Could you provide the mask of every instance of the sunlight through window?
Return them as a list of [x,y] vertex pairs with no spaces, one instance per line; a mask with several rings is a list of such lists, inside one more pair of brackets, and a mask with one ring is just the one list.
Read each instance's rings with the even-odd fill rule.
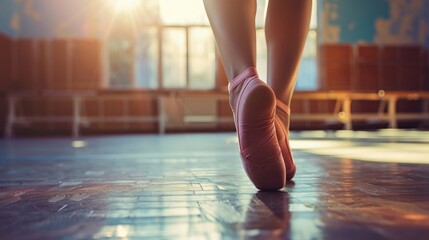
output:
[[186,25],[192,25],[190,24],[199,25],[207,25],[209,24],[207,16],[204,8],[203,1],[199,0],[188,0],[184,1],[174,0],[160,0],[160,13],[163,24]]
[[136,8],[139,4],[140,0],[111,0],[111,4],[114,8],[117,11],[122,12],[131,11]]
[[[108,38],[109,74],[109,86],[116,88],[136,88],[157,89],[155,88],[206,90],[216,88],[215,69],[216,64],[215,51],[215,41],[203,4],[202,0],[188,0],[184,1],[172,0],[109,0],[114,13],[107,31]],[[317,89],[317,18],[316,13],[317,1],[314,1],[312,16],[311,27],[303,54],[296,89],[301,90],[310,90]],[[258,10],[256,16],[258,58],[257,63],[261,78],[267,80],[267,53],[264,28],[267,0],[257,0]]]

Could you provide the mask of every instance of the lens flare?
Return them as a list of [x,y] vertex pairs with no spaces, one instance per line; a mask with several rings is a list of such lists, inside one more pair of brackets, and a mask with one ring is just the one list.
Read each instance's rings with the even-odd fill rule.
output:
[[119,11],[120,12],[126,12],[134,10],[139,4],[140,2],[140,0],[111,0],[111,3],[115,10]]

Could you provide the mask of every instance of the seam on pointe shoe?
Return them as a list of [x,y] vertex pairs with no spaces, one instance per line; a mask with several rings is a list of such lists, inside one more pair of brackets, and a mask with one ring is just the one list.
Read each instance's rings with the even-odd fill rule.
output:
[[[243,149],[241,144],[242,144],[240,127],[242,126],[240,123],[240,119],[237,113],[237,130],[239,141],[240,155],[248,164],[249,160],[244,156],[244,154],[249,147]],[[240,108],[239,108],[241,100],[242,100],[242,94],[246,89],[248,87],[252,80],[257,79],[259,79],[255,77],[251,77],[253,78],[248,79],[247,78],[243,84],[246,84],[242,87],[239,97],[238,95],[236,111],[238,112]],[[271,138],[275,138],[276,140],[275,129],[275,111],[273,111],[272,115],[268,118],[270,121],[273,128],[272,129],[273,135]],[[281,150],[279,146],[278,148],[278,152],[276,156],[270,157],[273,158],[278,158],[278,161],[282,161],[283,163],[283,158],[279,159],[279,156],[282,156]],[[270,139],[270,137],[267,137],[267,139]]]
[[[241,90],[238,97],[236,104],[236,112],[238,113],[240,103],[243,93],[243,92],[246,88],[252,79],[251,78],[248,82],[246,78],[243,82],[243,84],[245,84]],[[240,155],[242,152],[241,141],[240,132],[239,127],[240,129],[239,118],[239,114],[236,114],[236,128],[238,136],[239,143]]]
[[[236,105],[236,112],[238,113],[239,107],[242,97],[243,92],[244,92],[252,80],[258,80],[258,77],[256,76],[252,76],[244,80],[242,84],[245,84],[242,88],[239,94]],[[240,129],[239,131],[240,125],[240,123],[238,114],[236,116],[237,120],[236,127],[239,139],[239,143],[240,143]],[[273,116],[269,118],[273,118],[273,123],[271,124],[275,124],[275,114],[275,110],[272,114]],[[240,153],[242,152],[241,145],[242,144],[239,144],[240,147]],[[275,127],[274,128],[275,130]]]

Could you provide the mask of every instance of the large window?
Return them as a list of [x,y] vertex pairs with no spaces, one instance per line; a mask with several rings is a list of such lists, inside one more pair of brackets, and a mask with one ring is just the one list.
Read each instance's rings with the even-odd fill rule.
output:
[[189,30],[189,68],[189,87],[192,89],[211,89],[215,88],[215,40],[211,29],[207,27],[196,27]]
[[135,48],[134,63],[134,75],[136,80],[133,86],[150,89],[155,89],[159,87],[158,82],[158,53],[158,40],[157,42],[158,29],[154,27],[145,27],[139,31],[137,39],[137,43]]
[[[207,19],[202,0],[179,1],[175,0],[142,0],[142,2],[152,2],[144,10],[153,14],[151,19],[139,22],[139,14],[135,13],[129,16],[116,17],[113,24],[108,40],[109,78],[108,86],[114,88],[136,88],[155,89],[159,88],[172,89],[215,89],[215,41]],[[316,5],[314,5],[311,28],[303,54],[301,68],[298,76],[297,89],[302,90],[317,89],[317,30]],[[266,80],[267,68],[267,58],[265,36],[263,30],[266,0],[258,0],[258,11],[256,19],[257,29],[258,68],[262,78]]]
[[318,34],[317,30],[318,26],[317,17],[317,0],[313,0],[313,6],[310,27],[310,31],[308,34],[301,61],[301,66],[298,75],[297,83],[296,88],[299,90],[314,90],[319,88],[319,83],[317,79],[318,74],[317,71],[317,60],[318,38]]
[[185,88],[187,84],[187,68],[186,63],[187,59],[186,38],[186,30],[178,28],[168,28],[163,30],[162,54],[163,64],[162,68],[163,74],[163,87],[168,88]]

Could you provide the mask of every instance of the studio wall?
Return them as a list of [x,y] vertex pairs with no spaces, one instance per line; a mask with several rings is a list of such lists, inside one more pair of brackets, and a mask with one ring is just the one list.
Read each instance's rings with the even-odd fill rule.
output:
[[[326,90],[344,90],[376,92],[380,90],[387,91],[429,91],[429,0],[362,0],[358,1],[346,0],[321,0],[319,10],[319,78],[321,89]],[[399,110],[404,112],[421,111],[422,107],[422,101],[412,101],[398,104]],[[353,104],[352,108],[354,112],[377,111],[378,105],[368,102]]]
[[322,89],[349,90],[366,90],[373,91],[381,89],[390,90],[428,90],[429,10],[429,0],[364,0],[358,1],[322,0],[319,8],[320,48],[319,54],[320,72],[320,80]]
[[[319,72],[319,90],[386,91],[425,91],[429,89],[429,0],[318,0]],[[102,5],[104,0],[93,0],[90,5],[86,0],[63,1],[49,0],[33,1],[29,0],[21,1],[7,0],[0,2],[0,79],[0,125],[4,126],[7,109],[6,94],[13,92],[29,92],[60,91],[65,92],[92,91],[103,96],[113,96],[119,92],[104,88],[106,79],[105,70],[103,38],[108,30],[108,21],[98,9]],[[132,116],[154,116],[158,114],[157,105],[153,98],[143,102],[131,102],[126,110],[121,101],[111,101],[101,104],[95,98],[86,103],[88,116],[121,116],[126,113]],[[70,100],[47,101],[42,100],[23,103],[20,111],[35,115],[43,113],[69,117],[73,114]],[[158,128],[157,124],[103,124],[99,123],[87,128],[88,132],[156,132]],[[216,73],[217,87],[216,91],[226,91],[227,81],[218,55]],[[59,133],[69,133],[70,124],[41,124],[36,126],[42,132],[49,130]],[[235,129],[233,124],[222,123],[217,125],[201,125],[201,130],[211,130],[222,131]],[[377,111],[377,105],[370,103],[357,103],[352,106],[354,112]],[[215,109],[220,117],[232,116],[228,101],[222,101]],[[330,111],[335,103],[311,103],[311,112],[323,112]],[[422,103],[418,101],[400,104],[399,111],[420,111]],[[292,129],[313,128],[326,128],[325,124],[292,122]],[[292,105],[293,112],[303,111],[305,103],[295,100]],[[146,90],[136,94],[150,95]],[[131,95],[137,93],[131,91],[124,91]],[[85,6],[85,11],[75,11]]]

